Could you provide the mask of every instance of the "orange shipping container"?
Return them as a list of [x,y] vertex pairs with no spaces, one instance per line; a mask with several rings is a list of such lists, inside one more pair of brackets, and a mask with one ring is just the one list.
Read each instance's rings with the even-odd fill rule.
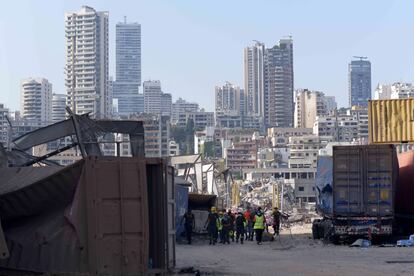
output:
[[393,143],[414,142],[414,99],[398,99],[394,100],[375,100],[369,101],[368,110],[369,144],[383,143]]

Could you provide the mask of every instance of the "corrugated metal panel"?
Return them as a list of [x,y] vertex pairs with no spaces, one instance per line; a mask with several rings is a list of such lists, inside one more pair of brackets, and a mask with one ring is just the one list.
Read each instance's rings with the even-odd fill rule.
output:
[[364,213],[363,196],[363,162],[360,147],[348,146],[350,147],[334,147],[333,158],[333,170],[334,192],[333,196],[334,200],[334,213],[337,215],[358,215]]
[[368,111],[369,143],[391,143],[414,142],[414,99],[400,99],[396,100],[375,100],[369,101]]
[[96,159],[89,157],[86,163],[85,181],[87,182],[87,197],[88,237],[89,263],[89,272],[94,275],[134,275],[146,273],[148,265],[148,224],[146,168],[145,159],[125,158],[102,158]]
[[341,216],[357,216],[361,215],[368,216],[393,216],[394,212],[394,197],[395,185],[398,174],[398,162],[396,156],[395,148],[391,145],[371,145],[367,146],[337,146],[333,148],[333,180],[334,214]]
[[393,206],[394,200],[394,189],[395,180],[394,178],[398,171],[393,172],[395,168],[394,164],[396,155],[394,147],[384,145],[384,146],[367,147],[366,150],[366,191],[365,198],[367,214],[373,216],[391,216],[394,212]]

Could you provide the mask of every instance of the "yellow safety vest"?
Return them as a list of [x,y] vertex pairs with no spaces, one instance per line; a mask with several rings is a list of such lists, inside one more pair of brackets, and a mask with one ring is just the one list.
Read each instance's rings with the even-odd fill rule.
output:
[[259,215],[255,215],[255,218],[254,229],[265,229],[264,220],[264,215],[258,216]]
[[222,229],[222,224],[221,219],[223,219],[219,217],[217,220],[217,227],[220,232]]

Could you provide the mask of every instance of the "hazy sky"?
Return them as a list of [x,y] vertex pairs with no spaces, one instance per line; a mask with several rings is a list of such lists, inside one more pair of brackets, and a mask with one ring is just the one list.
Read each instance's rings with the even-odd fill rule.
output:
[[238,0],[181,1],[165,0],[130,1],[26,0],[4,0],[2,4],[0,19],[0,101],[13,110],[19,109],[19,87],[20,79],[31,76],[45,77],[53,83],[55,93],[65,93],[64,80],[65,50],[64,11],[78,11],[82,5],[89,5],[100,11],[109,11],[110,33],[110,75],[115,76],[115,24],[127,16],[128,20],[142,23],[142,79],[160,79],[164,92],[172,93],[174,99],[181,97],[190,101],[196,101],[208,110],[214,110],[214,86],[228,81],[243,86],[243,48],[251,44],[253,40],[260,40],[270,47],[285,35],[292,35],[294,42],[294,58],[295,88],[306,88],[323,91],[327,94],[336,96],[340,106],[347,105],[348,90],[347,66],[353,55],[368,56],[372,64],[372,83],[374,89],[378,83],[401,81],[414,82],[414,49],[413,45],[414,19],[413,15],[414,1],[344,1],[286,0],[282,1]]

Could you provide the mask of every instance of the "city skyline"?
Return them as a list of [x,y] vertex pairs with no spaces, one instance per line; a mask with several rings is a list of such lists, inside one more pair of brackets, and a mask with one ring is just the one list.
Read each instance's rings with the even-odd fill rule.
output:
[[[409,55],[409,43],[398,46],[398,51],[394,51],[387,46],[378,44],[379,38],[402,34],[408,25],[403,16],[393,17],[394,12],[407,12],[408,8],[393,2],[362,3],[360,10],[355,10],[352,2],[329,4],[319,1],[310,4],[300,1],[289,3],[279,1],[269,4],[269,8],[278,8],[281,12],[279,17],[267,17],[245,19],[248,9],[233,2],[222,4],[169,3],[165,1],[137,2],[127,1],[106,3],[91,1],[85,3],[80,1],[43,3],[24,1],[17,3],[7,3],[5,8],[9,10],[19,9],[20,23],[16,25],[8,13],[0,17],[0,36],[9,38],[0,44],[0,101],[13,111],[19,108],[19,84],[22,78],[39,77],[47,78],[53,84],[55,93],[64,93],[64,68],[65,61],[64,12],[77,10],[83,5],[88,5],[99,11],[109,11],[110,76],[115,76],[115,25],[126,16],[129,20],[143,25],[143,53],[142,80],[157,79],[162,81],[165,92],[173,94],[174,99],[181,97],[189,101],[203,103],[203,107],[210,111],[214,110],[214,85],[229,81],[243,88],[243,49],[252,44],[252,40],[256,39],[268,45],[274,45],[278,39],[291,34],[294,41],[294,53],[295,89],[306,88],[322,91],[327,95],[336,96],[339,106],[347,106],[348,92],[347,77],[347,65],[354,55],[368,56],[373,64],[372,73],[372,91],[378,83],[390,83],[398,81],[411,82],[414,78],[414,58]],[[226,16],[230,6],[240,15],[231,24]],[[164,22],[171,22],[167,26],[158,22],[150,15],[152,11],[158,11]],[[349,22],[346,11],[353,11],[353,20]],[[363,12],[369,8],[371,14],[382,14],[376,18]],[[306,25],[302,19],[293,15],[306,15]],[[263,15],[269,15],[269,11],[262,10]],[[198,93],[194,93],[193,87],[198,87]],[[321,26],[329,21],[331,26]],[[195,43],[187,43],[190,37]],[[254,13],[258,7],[251,7]],[[47,7],[48,16],[44,16]],[[323,5],[322,11],[317,10]]]

